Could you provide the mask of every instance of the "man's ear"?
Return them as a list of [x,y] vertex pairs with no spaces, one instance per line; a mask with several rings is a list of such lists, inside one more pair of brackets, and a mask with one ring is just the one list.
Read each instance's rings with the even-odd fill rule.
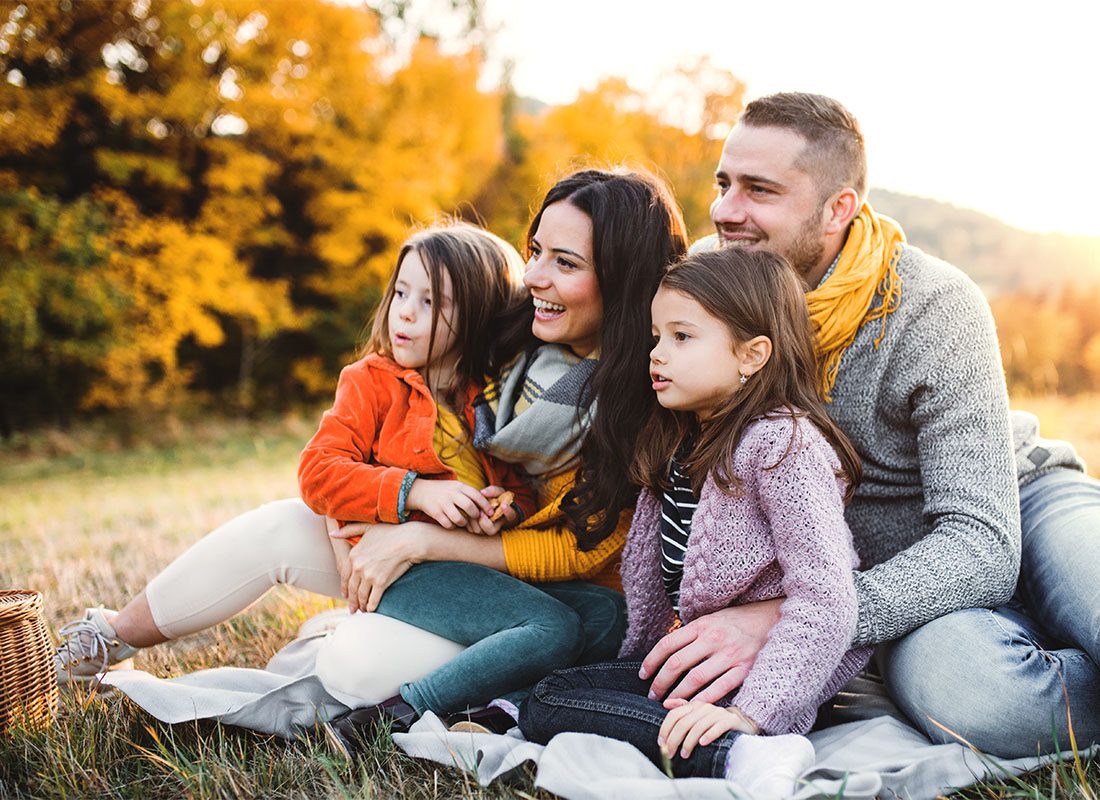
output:
[[741,362],[741,372],[745,375],[751,375],[760,370],[770,358],[772,353],[772,343],[769,337],[760,335],[740,344],[736,349],[737,354]]
[[858,193],[852,187],[847,187],[831,197],[825,209],[826,215],[825,234],[832,234],[840,233],[846,230],[849,225],[858,214],[862,206],[862,201]]

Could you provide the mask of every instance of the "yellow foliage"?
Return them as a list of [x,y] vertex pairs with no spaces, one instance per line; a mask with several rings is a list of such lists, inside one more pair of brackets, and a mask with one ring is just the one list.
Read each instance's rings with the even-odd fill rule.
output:
[[295,325],[285,283],[263,283],[250,278],[245,265],[236,257],[232,247],[218,238],[191,230],[176,221],[143,217],[125,195],[109,190],[100,197],[113,211],[108,273],[114,285],[129,298],[122,323],[127,335],[113,342],[99,365],[101,372],[83,400],[85,407],[127,408],[168,406],[187,385],[191,375],[178,364],[178,345],[190,337],[201,347],[218,346],[225,338],[219,315],[254,322],[262,336]]
[[118,184],[128,183],[140,174],[150,183],[172,190],[181,190],[189,187],[190,181],[181,171],[178,164],[174,159],[143,154],[122,152],[105,149],[98,149],[95,154],[96,163],[100,170]]
[[[215,393],[236,385],[237,403],[283,392],[290,381],[309,394],[329,392],[336,362],[348,357],[409,230],[448,213],[478,220],[520,245],[532,205],[561,173],[581,164],[623,162],[663,172],[675,189],[695,234],[704,232],[719,130],[741,106],[741,85],[704,62],[674,75],[662,109],[621,80],[607,80],[572,104],[525,114],[507,91],[478,89],[485,54],[424,36],[402,51],[391,36],[396,5],[336,3],[325,0],[99,0],[73,3],[23,3],[20,20],[0,29],[0,62],[27,65],[26,86],[0,82],[0,190],[17,198],[0,209],[4,250],[27,268],[7,271],[0,293],[0,334],[27,349],[0,353],[0,370],[11,361],[29,383],[37,379],[32,353],[49,352],[51,377],[79,364],[84,407],[166,406],[186,399],[193,380]],[[41,382],[54,407],[74,408],[80,387],[59,398],[54,378]],[[74,320],[56,347],[40,340],[56,329],[53,314]],[[43,185],[43,198],[26,192]],[[62,142],[63,131],[81,139]]]
[[327,370],[321,358],[316,356],[312,356],[295,360],[291,368],[291,376],[304,389],[307,394],[314,396],[329,394],[333,393],[335,382],[331,373]]
[[1006,378],[1011,391],[1076,393],[1095,389],[1100,383],[1100,317],[1096,312],[1100,299],[1100,289],[1083,286],[1076,289],[1067,288],[1058,295],[1025,291],[999,295],[992,299],[991,304],[997,327]]
[[319,183],[306,211],[318,229],[313,241],[318,253],[330,268],[308,280],[309,287],[329,296],[344,297],[361,294],[366,287],[379,285],[389,274],[396,251],[413,223],[431,220],[442,212],[454,211],[462,201],[473,197],[489,179],[502,156],[501,101],[499,94],[479,92],[476,85],[481,58],[477,53],[455,56],[442,54],[436,42],[424,38],[414,47],[409,63],[392,77],[376,118],[363,120],[365,137],[355,138],[331,129],[319,134],[313,142],[313,155],[332,167],[332,172],[318,172]]
[[685,214],[685,218],[693,237],[710,231],[709,205],[714,196],[713,177],[719,143],[713,136],[724,136],[742,105],[743,85],[727,73],[722,73],[705,63],[673,75],[678,92],[693,90],[698,107],[694,134],[664,120],[647,106],[647,98],[618,77],[604,80],[594,90],[582,92],[572,104],[546,108],[539,113],[518,115],[513,128],[522,145],[522,160],[510,166],[508,174],[500,176],[493,190],[512,204],[503,208],[490,197],[483,198],[492,227],[518,242],[529,218],[529,207],[521,198],[537,199],[563,174],[581,167],[623,164],[656,172],[669,182]]
[[211,190],[237,194],[247,194],[258,196],[263,193],[266,183],[278,173],[278,165],[263,154],[251,151],[232,140],[216,140],[210,147],[211,156],[217,160],[205,174],[205,182]]
[[53,87],[34,92],[29,92],[0,79],[0,156],[25,155],[37,149],[55,144],[69,116],[74,96],[64,87]]
[[197,221],[197,228],[239,248],[251,245],[269,247],[290,246],[292,242],[290,235],[280,224],[281,205],[276,197],[270,193],[269,185],[279,174],[279,166],[275,161],[260,153],[248,149],[239,141],[232,139],[219,139],[211,143],[209,154],[212,164],[203,176],[208,193]]
[[1100,387],[1100,332],[1090,338],[1085,346],[1083,354],[1083,364],[1092,381],[1092,386],[1096,387]]

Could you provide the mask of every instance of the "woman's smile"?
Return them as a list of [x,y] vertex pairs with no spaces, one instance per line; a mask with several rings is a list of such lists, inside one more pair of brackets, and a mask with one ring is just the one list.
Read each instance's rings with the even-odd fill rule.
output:
[[535,307],[537,317],[544,320],[550,320],[558,317],[565,313],[566,309],[563,305],[552,303],[539,297],[532,297],[532,301]]

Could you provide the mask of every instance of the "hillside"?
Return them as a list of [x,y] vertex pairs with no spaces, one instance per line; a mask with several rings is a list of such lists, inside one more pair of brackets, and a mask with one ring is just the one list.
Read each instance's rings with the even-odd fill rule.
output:
[[928,199],[877,189],[873,189],[870,198],[875,209],[896,219],[901,223],[911,244],[961,267],[990,295],[1021,289],[1035,289],[1067,284],[1100,284],[1100,237],[1069,236],[1057,234],[1037,234],[1020,230],[979,212]]

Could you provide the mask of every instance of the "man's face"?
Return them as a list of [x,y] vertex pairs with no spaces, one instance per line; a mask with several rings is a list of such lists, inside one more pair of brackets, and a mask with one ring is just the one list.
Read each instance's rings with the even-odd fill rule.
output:
[[796,165],[806,142],[798,133],[783,128],[746,126],[738,123],[726,140],[716,174],[717,196],[711,206],[710,213],[720,239],[727,245],[763,249],[784,255],[812,289],[829,265],[824,264],[826,207],[812,176]]

